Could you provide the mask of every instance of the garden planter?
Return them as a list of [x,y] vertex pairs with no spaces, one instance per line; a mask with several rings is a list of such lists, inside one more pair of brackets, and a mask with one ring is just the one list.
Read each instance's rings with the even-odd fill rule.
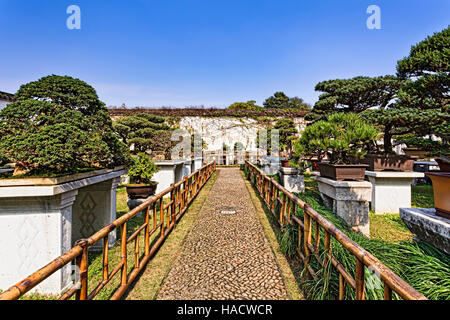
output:
[[450,172],[440,172],[438,173],[425,173],[425,175],[429,177],[432,181],[434,194],[434,199],[436,211],[437,215],[445,218],[450,219]]
[[403,153],[404,151],[407,156],[414,156],[420,158],[418,159],[423,159],[427,157],[428,153],[429,152],[418,148],[403,148]]
[[281,166],[285,168],[289,168],[290,166],[289,161],[290,163],[290,160],[282,159],[281,161],[280,159],[281,165]]
[[350,180],[355,180],[357,181],[364,180],[365,172],[368,167],[368,164],[344,164],[342,165],[325,163],[320,161],[319,166],[319,171],[321,176],[329,178],[337,181]]
[[368,171],[396,171],[409,172],[413,171],[414,161],[418,159],[418,157],[414,157],[402,155],[385,155],[369,154],[365,156],[366,157],[358,162],[369,165]]
[[442,161],[444,160],[437,158],[439,159],[435,159],[435,160],[438,164],[441,172],[450,172],[450,164],[448,162]]
[[152,184],[135,184],[127,185],[126,188],[127,193],[129,198],[131,199],[142,198],[146,198],[152,195],[154,195],[158,184],[157,182],[153,182]]

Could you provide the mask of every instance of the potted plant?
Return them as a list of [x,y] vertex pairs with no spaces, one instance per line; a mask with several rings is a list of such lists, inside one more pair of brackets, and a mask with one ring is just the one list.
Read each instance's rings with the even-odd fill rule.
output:
[[434,199],[436,214],[445,218],[450,219],[450,196],[449,198],[450,190],[450,172],[428,172],[424,174],[431,179],[433,187],[434,195]]
[[142,198],[146,198],[150,196],[155,194],[156,188],[158,183],[151,180],[154,174],[160,170],[151,160],[145,153],[140,153],[135,157],[133,159],[133,163],[129,170],[128,174],[130,178],[131,184],[126,185],[126,189],[129,199]]
[[351,113],[335,113],[329,116],[327,120],[320,120],[308,126],[307,127],[296,145],[297,150],[297,154],[307,154],[316,156],[322,160],[326,154],[330,162],[319,162],[319,169],[321,176],[337,180],[363,180],[368,164],[354,163],[354,159],[361,159],[366,155],[369,142],[375,139],[379,133],[377,129],[363,121],[357,114]]

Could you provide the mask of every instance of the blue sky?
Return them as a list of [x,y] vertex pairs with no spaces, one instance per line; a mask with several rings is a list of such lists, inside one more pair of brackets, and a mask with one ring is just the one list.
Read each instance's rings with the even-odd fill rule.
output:
[[[82,79],[95,87],[100,97],[107,105],[148,106],[181,106],[199,105],[224,107],[236,101],[256,100],[260,104],[276,91],[283,91],[290,96],[299,96],[311,103],[315,102],[319,93],[313,90],[318,81],[362,75],[373,76],[395,73],[396,61],[409,54],[410,46],[450,25],[450,0],[387,0],[383,1],[343,0],[297,1],[291,0],[162,0],[158,1],[136,0],[119,1],[111,0],[0,0],[0,91],[15,92],[20,85],[49,74],[68,75]],[[66,27],[67,7],[73,4],[81,7],[81,30],[70,30]],[[381,8],[381,30],[370,30],[366,27],[367,7],[374,4]]]

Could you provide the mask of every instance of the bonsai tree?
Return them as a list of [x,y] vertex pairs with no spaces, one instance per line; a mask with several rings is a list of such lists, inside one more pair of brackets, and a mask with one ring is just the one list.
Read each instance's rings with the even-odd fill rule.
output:
[[356,113],[334,113],[325,120],[320,120],[307,127],[295,144],[294,149],[295,158],[299,160],[311,158],[316,155],[320,161],[328,154],[331,164],[348,164],[352,163],[354,159],[360,159],[364,157],[367,152],[367,145],[376,138],[379,133],[377,129],[363,121]]
[[128,174],[132,182],[138,184],[152,184],[152,180],[153,175],[159,171],[159,169],[157,165],[151,161],[150,157],[143,153],[138,153],[137,156],[133,157],[133,162],[129,170]]
[[16,94],[17,101],[6,106],[0,113],[0,153],[17,164],[13,175],[32,174],[53,174],[70,173],[89,168],[113,167],[117,165],[126,164],[130,161],[126,146],[114,133],[111,120],[105,106],[99,99],[94,89],[83,81],[69,77],[52,75],[22,86]]
[[153,115],[145,113],[141,113],[122,118],[115,121],[113,125],[116,132],[130,148],[134,146],[133,154],[150,151],[163,151],[167,157],[170,155],[170,151],[173,143],[171,140],[171,134],[174,129],[165,124],[165,118],[160,116]]
[[450,136],[450,127],[449,123],[450,113],[450,96],[449,98],[450,86],[449,76],[450,68],[449,54],[450,48],[450,26],[442,31],[428,37],[424,40],[411,48],[409,56],[399,61],[397,65],[397,73],[399,77],[406,80],[406,85],[399,92],[399,103],[402,107],[414,110],[418,115],[419,123],[413,122],[410,123],[415,133],[419,136],[433,134],[447,141]]
[[389,154],[393,152],[392,140],[394,136],[404,134],[407,129],[405,125],[407,124],[407,110],[400,109],[396,103],[397,92],[405,82],[396,77],[388,75],[374,78],[361,76],[350,79],[340,79],[321,82],[316,85],[316,90],[325,92],[319,97],[319,101],[315,105],[312,113],[308,114],[308,119],[317,119],[333,112],[351,112],[362,113],[367,122],[378,126],[384,132],[383,139],[383,147],[381,148],[374,143],[372,152]]

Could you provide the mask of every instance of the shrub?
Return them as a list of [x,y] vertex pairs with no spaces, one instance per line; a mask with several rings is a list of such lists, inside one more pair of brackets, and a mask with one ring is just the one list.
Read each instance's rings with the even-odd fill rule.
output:
[[351,113],[334,113],[328,117],[328,120],[321,120],[314,123],[307,127],[299,140],[295,143],[294,152],[296,158],[302,158],[316,156],[321,160],[327,153],[330,159],[330,163],[337,164],[351,163],[354,158],[359,159],[364,157],[367,152],[368,144],[374,140],[379,134],[376,128],[364,122],[357,114]]
[[69,173],[74,172],[81,168],[91,168],[110,167],[128,163],[129,159],[125,146],[112,131],[112,124],[105,106],[98,98],[93,88],[80,80],[67,77],[62,77],[53,75],[22,86],[17,93],[17,101],[6,106],[0,113],[0,153],[16,163],[15,175],[30,173]]
[[150,157],[149,157],[144,153],[140,153],[135,157],[133,159],[133,163],[129,170],[128,174],[130,178],[134,183],[141,184],[150,184],[152,178],[155,173],[159,171],[159,169],[157,165],[151,161]]
[[172,129],[165,122],[165,118],[160,116],[144,113],[129,116],[116,120],[113,125],[114,129],[124,142],[130,146],[134,145],[134,153],[146,152],[147,150],[158,151],[164,151],[166,155],[170,154],[170,150],[172,145],[171,136]]

